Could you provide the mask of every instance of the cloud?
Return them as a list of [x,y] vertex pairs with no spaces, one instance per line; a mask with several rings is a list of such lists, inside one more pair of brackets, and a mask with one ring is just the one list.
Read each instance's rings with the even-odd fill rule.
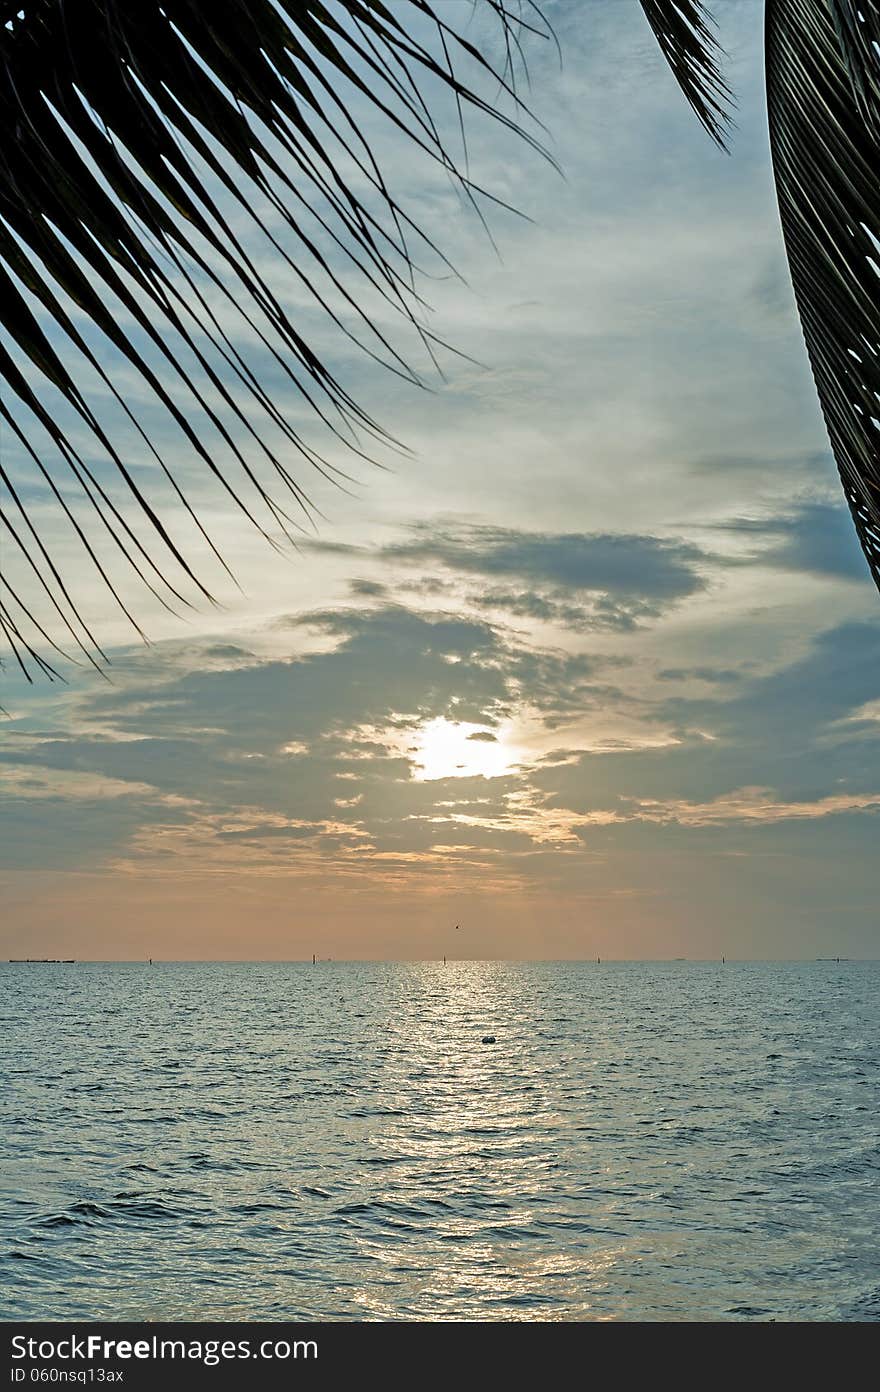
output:
[[[495,875],[498,883],[527,874],[532,885],[582,885],[595,858],[637,844],[651,827],[655,852],[669,837],[718,835],[727,830],[854,821],[877,812],[880,723],[871,715],[880,690],[880,624],[843,624],[820,635],[806,651],[774,672],[708,667],[663,668],[663,680],[694,679],[709,687],[705,697],[647,698],[640,675],[619,656],[553,651],[465,613],[419,613],[398,604],[366,608],[326,608],[287,618],[289,657],[184,671],[169,663],[117,690],[97,690],[81,700],[75,729],[20,737],[1,758],[12,771],[6,817],[16,822],[8,847],[17,857],[32,825],[19,810],[55,783],[76,806],[75,836],[53,863],[108,862],[131,872],[136,865],[214,868],[222,873],[360,877],[365,884],[400,876]],[[605,730],[610,711],[634,721],[632,737],[591,736],[592,723]],[[331,642],[316,652],[303,645],[310,629]],[[50,842],[61,826],[51,814],[43,823]],[[548,731],[565,730],[561,745],[547,749]]]
[[724,684],[731,683],[741,680],[744,674],[742,670],[727,668],[717,668],[705,666],[668,668],[661,669],[657,673],[658,679],[665,681],[697,681],[715,684]]
[[[657,619],[685,599],[707,588],[706,569],[715,559],[697,545],[681,539],[621,533],[548,533],[497,527],[451,524],[445,527],[414,524],[405,539],[372,549],[352,545],[346,552],[352,557],[370,558],[397,571],[397,588],[428,596],[451,591],[451,582],[427,573],[412,582],[399,567],[438,567],[460,581],[476,575],[496,584],[467,595],[467,602],[475,607],[556,624],[579,632],[595,629],[629,631],[646,622]],[[349,585],[355,595],[381,596],[388,588],[374,581],[354,580]],[[318,554],[340,554],[340,545],[317,542],[307,543]]]
[[765,824],[796,819],[818,819],[843,813],[862,812],[876,813],[880,808],[880,790],[873,794],[833,794],[810,801],[785,802],[780,800],[770,788],[745,788],[733,789],[729,794],[701,804],[684,801],[663,801],[647,799],[633,802],[629,814],[640,820],[663,823],[672,822],[691,827],[717,826],[733,822],[748,824]]
[[[292,649],[288,658],[217,664],[218,657],[238,654],[234,644],[189,672],[171,663],[135,663],[133,679],[112,690],[96,690],[80,700],[76,721],[66,734],[23,735],[15,744],[15,767],[21,797],[56,780],[71,799],[126,798],[132,809],[112,829],[113,809],[85,821],[97,859],[119,858],[125,843],[136,860],[172,857],[248,867],[311,856],[327,865],[355,857],[375,865],[391,852],[417,857],[413,864],[433,865],[435,844],[467,846],[492,854],[556,840],[572,818],[544,809],[543,795],[531,796],[525,749],[509,744],[512,716],[550,725],[567,711],[597,705],[608,688],[599,678],[613,660],[541,649],[482,620],[456,613],[419,613],[396,604],[374,608],[331,608],[289,616],[283,630]],[[330,640],[330,646],[309,652],[305,638],[309,629]]]
[[382,598],[388,594],[387,586],[375,581],[355,578],[349,581],[349,589],[354,596],[365,598]]
[[387,545],[380,552],[385,558],[413,563],[436,562],[454,570],[491,576],[513,577],[549,586],[558,592],[611,594],[663,603],[673,602],[703,589],[705,582],[695,566],[709,558],[696,546],[684,541],[664,540],[654,536],[619,534],[549,534],[483,526],[477,526],[444,533],[428,527],[417,528],[413,539]]
[[[45,874],[54,869],[80,869],[118,856],[145,825],[185,827],[191,820],[198,803],[196,798],[165,793],[137,779],[115,778],[90,769],[88,757],[79,759],[80,769],[56,768],[50,756],[44,768],[31,762],[13,763],[3,762],[0,795],[0,864],[18,872],[29,869]],[[28,759],[26,748],[21,757]]]
[[235,841],[260,842],[277,838],[284,840],[306,840],[313,839],[315,835],[325,829],[325,823],[277,823],[265,821],[240,828],[216,830],[215,835],[220,841]]
[[848,509],[842,499],[834,502],[804,501],[789,513],[763,518],[737,518],[723,524],[723,530],[758,541],[758,550],[749,558],[763,565],[785,571],[806,572],[817,576],[869,582],[870,578]]
[[828,813],[871,811],[880,787],[880,723],[870,718],[871,702],[880,688],[880,623],[838,625],[817,636],[803,654],[766,675],[745,672],[731,693],[726,682],[705,697],[677,697],[660,701],[651,711],[655,728],[669,732],[668,738],[652,747],[577,753],[569,747],[531,773],[533,782],[549,796],[552,805],[582,814],[605,810],[623,822],[643,816],[649,807],[654,817],[692,826],[795,818],[823,819]]
[[[669,715],[676,713],[690,723],[708,722],[714,730],[728,739],[756,741],[778,751],[811,747],[823,735],[828,736],[834,725],[877,697],[880,680],[880,625],[876,621],[839,624],[816,635],[806,653],[771,674],[752,678],[734,698],[720,702],[683,701],[666,709]],[[822,758],[819,749],[813,749],[814,758]]]

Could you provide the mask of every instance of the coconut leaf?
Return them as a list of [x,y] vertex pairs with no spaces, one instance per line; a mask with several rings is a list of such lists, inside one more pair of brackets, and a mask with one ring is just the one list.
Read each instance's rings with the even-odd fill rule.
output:
[[698,0],[641,0],[642,9],[682,91],[705,129],[721,147],[726,148],[726,129],[730,122],[731,93],[721,74],[722,52],[713,31],[713,21],[706,7]]
[[768,0],[766,15],[766,69],[771,148],[783,232],[798,310],[821,406],[846,497],[874,580],[880,587],[880,241],[880,127],[875,119],[879,69],[872,36],[877,34],[877,9],[861,0],[852,5],[842,0]]
[[[502,35],[497,65],[464,32],[469,12],[429,0],[307,0],[0,0],[0,318],[7,345],[0,350],[5,436],[22,462],[0,474],[5,579],[0,578],[0,629],[25,670],[51,634],[36,612],[37,594],[90,661],[102,657],[35,509],[29,469],[129,618],[127,569],[170,608],[211,596],[190,549],[177,538],[149,480],[159,471],[166,495],[225,566],[189,495],[196,465],[275,547],[291,542],[311,510],[295,461],[344,478],[301,422],[313,420],[328,441],[366,459],[396,443],[304,336],[297,302],[320,309],[335,332],[414,385],[422,381],[389,325],[396,317],[430,359],[438,343],[426,325],[416,274],[419,257],[443,255],[398,200],[365,131],[351,116],[356,101],[452,178],[474,208],[489,197],[467,174],[465,153],[448,149],[431,105],[450,99],[464,113],[489,117],[536,149],[541,149],[514,87],[513,58],[524,36],[543,31],[539,11],[526,0],[482,0]],[[158,438],[172,425],[185,448],[183,469],[173,468]],[[300,403],[283,410],[277,380]]]

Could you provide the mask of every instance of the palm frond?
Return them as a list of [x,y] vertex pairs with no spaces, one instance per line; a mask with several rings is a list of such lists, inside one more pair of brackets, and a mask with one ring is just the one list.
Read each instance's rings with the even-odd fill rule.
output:
[[841,51],[862,117],[876,131],[880,131],[880,65],[878,61],[878,46],[880,42],[880,8],[875,0],[859,0],[858,5],[846,0],[830,0],[831,15],[836,29]]
[[642,10],[683,93],[703,126],[720,147],[726,148],[726,131],[729,124],[732,95],[722,75],[721,62],[723,55],[714,33],[711,15],[700,0],[641,0]]
[[877,28],[877,8],[864,0],[768,0],[766,12],[766,71],[771,150],[782,226],[795,296],[818,395],[845,493],[873,579],[880,588],[880,236],[880,129],[875,117],[880,70],[873,44]]
[[[454,179],[474,208],[488,197],[446,145],[426,91],[496,121],[536,149],[542,149],[516,92],[513,57],[525,35],[542,30],[540,13],[531,0],[483,0],[503,36],[496,64],[473,43],[444,0],[403,0],[392,9],[379,0],[0,0],[0,320],[9,346],[0,345],[5,433],[25,465],[0,471],[0,537],[17,558],[14,581],[0,574],[0,631],[25,672],[29,663],[54,675],[36,649],[38,639],[55,645],[32,597],[38,594],[88,661],[103,657],[35,511],[28,470],[53,504],[134,626],[121,575],[129,570],[169,609],[210,597],[207,584],[129,457],[129,436],[221,565],[230,570],[200,521],[199,509],[157,439],[157,410],[199,466],[275,547],[293,539],[310,504],[293,470],[297,459],[339,479],[340,471],[312,444],[241,346],[246,339],[329,437],[362,457],[395,441],[304,338],[292,300],[319,306],[337,333],[411,383],[420,379],[387,326],[391,309],[431,358],[439,342],[425,325],[416,272],[419,256],[443,254],[398,199],[353,109],[355,101]],[[120,382],[121,368],[139,384],[140,407]]]

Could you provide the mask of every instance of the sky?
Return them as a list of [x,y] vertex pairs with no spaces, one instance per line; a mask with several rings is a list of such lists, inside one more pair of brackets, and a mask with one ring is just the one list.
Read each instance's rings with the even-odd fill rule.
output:
[[[221,605],[175,618],[137,599],[151,646],[136,641],[62,531],[55,537],[112,663],[109,681],[68,666],[63,688],[1,672],[0,785],[0,955],[124,959],[617,958],[877,957],[875,862],[880,790],[880,607],[845,507],[812,386],[783,255],[766,140],[759,0],[715,4],[737,109],[729,156],[713,147],[679,93],[635,0],[556,0],[545,6],[561,45],[529,44],[530,103],[563,174],[490,121],[468,125],[473,177],[528,216],[488,210],[492,239],[443,174],[416,158],[364,107],[351,113],[374,140],[392,184],[462,274],[459,280],[426,266],[431,328],[457,351],[440,352],[441,375],[423,361],[424,390],[406,384],[355,352],[278,270],[309,334],[353,392],[411,452],[381,455],[382,468],[334,455],[355,480],[345,492],[296,465],[319,514],[292,554],[278,555],[203,482],[182,441],[168,433],[164,449],[193,490],[242,587],[211,577]],[[276,380],[278,400],[298,423],[305,412]],[[116,382],[134,400],[142,389],[117,363]],[[471,33],[493,43],[478,15]]]

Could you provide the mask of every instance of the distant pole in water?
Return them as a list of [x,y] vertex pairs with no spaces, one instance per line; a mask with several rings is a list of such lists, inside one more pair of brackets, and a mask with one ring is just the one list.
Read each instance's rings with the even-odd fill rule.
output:
[[721,960],[722,964],[725,964],[725,958],[723,954]]
[[313,954],[312,962],[314,966],[316,963],[316,955],[314,952]]
[[444,954],[443,960],[443,964],[446,965],[447,961],[446,957]]

